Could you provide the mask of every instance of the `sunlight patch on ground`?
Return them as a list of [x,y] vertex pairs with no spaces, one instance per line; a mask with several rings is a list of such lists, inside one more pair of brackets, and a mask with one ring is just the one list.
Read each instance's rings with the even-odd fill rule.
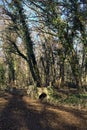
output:
[[24,100],[25,102],[29,104],[29,106],[28,107],[32,109],[34,109],[38,111],[42,111],[44,106],[44,105],[39,102],[40,101],[32,100],[30,99],[25,97]]
[[[52,112],[56,113],[57,114],[61,117],[61,121],[62,119],[65,123],[65,121],[70,124],[77,124],[75,123],[79,124],[80,122],[80,120],[74,115],[72,114],[74,113],[67,112],[63,110],[57,109],[48,108],[49,111]],[[72,117],[72,121],[71,119]]]
[[[75,115],[75,112],[74,114],[72,110],[71,112],[69,108],[62,109],[53,107],[48,105],[42,104],[39,102],[35,100],[30,100],[25,98],[25,100],[28,104],[29,103],[30,106],[28,107],[32,106],[30,107],[32,108],[36,111],[40,111],[44,116],[45,114],[45,121],[41,120],[41,122],[40,122],[44,128],[46,125],[50,125],[53,129],[53,127],[63,126],[63,124],[66,124],[78,127],[78,128],[81,127],[83,128],[84,127],[84,123],[87,123],[82,121],[84,120],[79,116],[77,115],[79,114]],[[85,116],[86,118],[87,121],[87,116]]]
[[[51,130],[69,130],[86,130],[83,128],[86,128],[87,124],[87,112],[85,112],[70,108],[71,107],[58,106],[54,106],[49,104],[43,103],[42,103],[38,100],[33,100],[26,96],[20,99],[21,98],[13,96],[11,101],[9,97],[6,101],[4,98],[0,98],[0,111],[2,114],[7,122],[7,126],[9,123],[9,119],[13,124],[14,127],[15,125],[15,129],[19,128],[19,130],[29,130],[34,129],[36,130],[38,125],[38,130],[46,130],[50,129]],[[5,116],[4,116],[3,109],[6,110],[7,110],[7,112],[5,111],[7,113],[7,117]],[[10,112],[9,110],[10,108]],[[12,107],[9,107],[10,106]],[[15,123],[17,124],[14,124]],[[3,126],[4,128],[4,125]]]

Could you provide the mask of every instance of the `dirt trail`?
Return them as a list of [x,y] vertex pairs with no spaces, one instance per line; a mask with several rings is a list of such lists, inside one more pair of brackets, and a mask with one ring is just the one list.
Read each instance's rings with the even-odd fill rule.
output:
[[38,101],[29,99],[28,97],[24,97],[22,98],[18,96],[12,95],[8,95],[8,94],[0,98],[0,130],[87,130],[87,111],[82,111],[66,107],[61,106],[57,106],[57,107],[46,104],[43,104]]

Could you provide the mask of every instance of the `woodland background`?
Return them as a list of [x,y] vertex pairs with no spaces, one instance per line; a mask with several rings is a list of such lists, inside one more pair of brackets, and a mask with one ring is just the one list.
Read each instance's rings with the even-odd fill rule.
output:
[[29,0],[1,0],[0,3],[0,89],[4,89],[8,87],[16,86],[18,88],[29,88],[30,85],[34,85],[36,87],[44,87],[51,86],[58,89],[62,88],[64,91],[65,87],[77,89],[78,92],[86,92],[87,88],[87,4],[86,0]]

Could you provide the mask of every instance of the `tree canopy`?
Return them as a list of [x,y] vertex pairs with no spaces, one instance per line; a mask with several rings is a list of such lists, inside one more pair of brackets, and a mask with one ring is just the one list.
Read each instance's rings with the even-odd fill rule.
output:
[[[27,63],[23,64],[25,65],[24,69],[28,76],[27,77],[28,82],[31,83],[31,80],[38,87],[44,86],[48,86],[51,82],[51,85],[56,86],[56,80],[61,79],[61,86],[63,86],[67,83],[71,82],[75,84],[78,90],[82,90],[83,86],[87,84],[87,73],[86,75],[87,69],[87,16],[86,18],[87,12],[87,2],[85,1],[79,0],[73,1],[75,0],[61,0],[63,1],[57,0],[40,1],[32,0],[20,0],[22,1],[16,0],[11,0],[13,1],[6,0],[2,0],[1,5],[1,17],[2,17],[5,28],[1,29],[1,38],[3,41],[3,47],[5,58],[8,62],[7,63],[9,67],[9,62],[11,63],[11,67],[10,70],[12,73],[15,81],[17,81],[17,76],[19,75],[14,76],[17,72],[17,59],[14,58],[20,57],[20,60],[22,64],[24,60]],[[7,51],[9,47],[9,54]]]

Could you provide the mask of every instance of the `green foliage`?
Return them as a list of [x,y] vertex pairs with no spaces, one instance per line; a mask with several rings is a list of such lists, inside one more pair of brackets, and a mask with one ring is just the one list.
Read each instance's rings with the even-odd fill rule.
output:
[[72,105],[77,104],[81,103],[81,101],[79,95],[69,95],[63,102],[67,104],[74,104]]
[[83,93],[85,94],[81,94],[79,95],[81,99],[83,99],[87,100],[87,93]]
[[[16,36],[14,39],[15,43],[10,47],[11,44],[9,44],[7,51],[7,61],[9,65],[9,77],[13,77],[14,80],[14,65],[13,61],[9,55],[11,51],[15,50],[15,49],[12,48],[16,48],[15,54],[16,53],[18,54],[27,61],[33,79],[39,86],[43,85],[41,83],[41,78],[46,79],[44,84],[55,81],[58,75],[61,75],[62,79],[69,77],[69,81],[75,80],[76,85],[81,87],[81,82],[82,76],[86,77],[85,71],[87,70],[86,60],[87,50],[86,44],[87,42],[87,25],[86,20],[86,16],[87,8],[86,10],[87,3],[82,1],[76,0],[77,1],[72,0],[68,1],[67,0],[57,1],[54,0],[50,1],[41,1],[36,2],[36,0],[30,1],[26,0],[23,4],[23,1],[17,1],[19,0],[16,1],[12,1],[10,4],[6,3],[6,5],[8,5],[7,15],[12,18],[11,19],[15,27],[16,31],[15,33],[18,33],[23,41],[25,51],[22,53],[17,49],[21,47],[21,46],[17,48],[16,44]],[[31,36],[31,32],[30,28],[35,29],[35,34],[36,32],[39,34],[44,35],[42,36],[47,38],[46,39],[45,41],[46,47],[44,50],[45,55],[43,53],[43,49],[38,48],[40,49],[42,51],[41,54],[38,58],[35,52],[34,54],[33,42],[32,40],[34,36],[35,35]],[[52,97],[56,100],[61,100],[62,98],[63,97],[52,88],[48,88],[49,94]],[[62,101],[69,103],[70,102],[74,103],[75,101],[79,99],[76,95],[74,96],[69,95],[69,97],[63,99]],[[48,29],[50,34],[51,30],[55,35],[55,39],[53,34],[51,37],[43,33],[43,32],[47,31]],[[67,66],[67,70],[70,73],[65,75],[66,68],[65,65],[65,59],[66,61],[66,65],[68,62],[70,70]],[[31,21],[29,21],[28,16],[25,10],[28,11],[28,7],[31,14],[29,18],[32,19]],[[43,58],[43,66],[39,59],[41,59],[41,55]],[[39,38],[40,44],[41,46],[42,42],[40,39],[44,39],[46,38]],[[79,48],[81,48],[83,52],[79,53],[79,52]],[[13,32],[8,34],[11,35],[15,30],[10,30]],[[24,4],[28,5],[26,10]],[[20,76],[23,74],[19,74],[19,78],[20,80]],[[35,24],[34,25],[32,21],[33,19]],[[38,24],[39,19],[40,19],[40,23]],[[10,42],[10,40],[14,38],[13,37],[8,41]],[[58,49],[60,43],[61,47],[59,48]],[[35,15],[37,17],[31,17]],[[24,58],[23,54],[25,54],[25,58]],[[58,46],[54,45],[56,43]],[[70,75],[71,73],[71,77],[70,79]],[[23,77],[25,78],[25,74]],[[36,19],[36,24],[35,22]],[[8,39],[6,42],[7,43]],[[33,41],[36,42],[38,41]],[[77,45],[77,50],[76,48]],[[55,55],[54,53],[55,50]],[[38,49],[37,50],[38,53]]]
[[79,107],[79,106],[83,108],[87,108],[87,94],[70,94],[68,95],[62,94],[59,92],[55,91],[55,93],[51,95],[50,94],[50,98],[49,102],[53,104],[57,104],[56,105],[60,104],[63,105],[61,104],[65,105],[69,105],[77,107]]
[[50,87],[48,88],[49,96],[53,98],[55,99],[53,100],[57,100],[62,97],[61,96],[54,88],[55,87]]
[[5,70],[2,63],[1,65],[0,63],[0,84],[4,84],[5,80]]

